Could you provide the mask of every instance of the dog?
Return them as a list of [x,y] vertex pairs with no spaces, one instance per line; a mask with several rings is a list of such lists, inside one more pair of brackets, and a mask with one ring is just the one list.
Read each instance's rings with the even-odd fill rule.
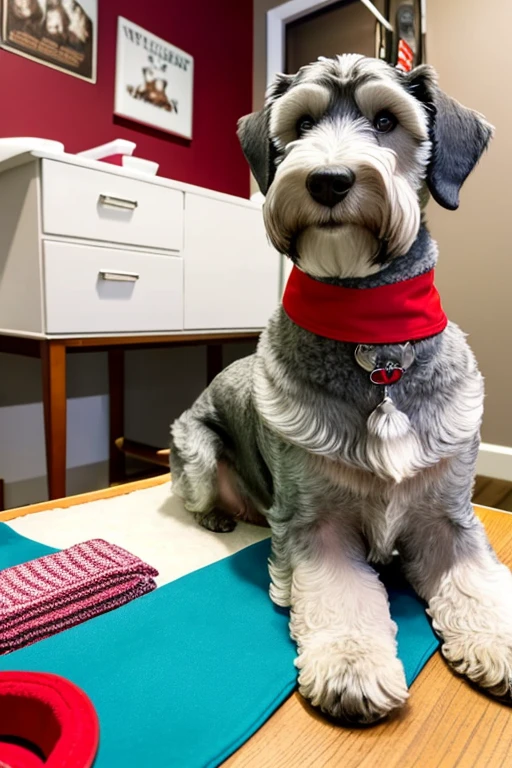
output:
[[177,111],[177,102],[169,100],[166,90],[168,84],[164,76],[167,69],[167,62],[156,63],[153,56],[149,54],[148,59],[149,65],[142,69],[144,83],[135,88],[132,85],[127,87],[128,92],[135,98],[145,101],[165,110],[170,112]]
[[[425,283],[437,260],[437,247],[423,220],[429,196],[446,209],[457,209],[460,188],[490,142],[493,129],[481,115],[459,104],[440,90],[434,70],[423,64],[406,74],[381,61],[352,54],[318,60],[293,75],[278,75],[268,91],[263,109],[239,120],[240,143],[265,199],[263,213],[267,233],[276,250],[294,261],[290,288],[261,337],[255,354],[229,365],[171,428],[171,464],[174,490],[203,526],[215,531],[231,531],[237,519],[253,520],[263,516],[271,527],[270,596],[276,605],[290,608],[290,630],[298,649],[299,689],[304,697],[330,717],[353,723],[373,723],[405,704],[408,694],[386,592],[373,565],[399,555],[407,579],[427,605],[445,657],[454,670],[497,697],[512,698],[512,576],[493,551],[471,504],[484,394],[482,377],[462,331],[444,318],[432,292],[436,325],[429,324],[421,335],[400,337],[400,313],[406,311],[400,292]],[[347,295],[354,303],[354,312],[333,312],[329,321],[357,327],[377,310],[387,313],[387,302],[375,298],[390,296],[399,315],[392,339],[345,338],[319,328],[330,299]],[[372,325],[368,333],[382,337],[383,329]]]

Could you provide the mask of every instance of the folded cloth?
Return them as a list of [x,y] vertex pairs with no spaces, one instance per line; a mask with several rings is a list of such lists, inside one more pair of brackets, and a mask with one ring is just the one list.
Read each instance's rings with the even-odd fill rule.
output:
[[154,578],[159,572],[135,556],[118,546],[99,539],[94,539],[55,553],[0,571],[0,654],[7,653],[62,631],[93,617],[111,610],[151,591],[156,588]]

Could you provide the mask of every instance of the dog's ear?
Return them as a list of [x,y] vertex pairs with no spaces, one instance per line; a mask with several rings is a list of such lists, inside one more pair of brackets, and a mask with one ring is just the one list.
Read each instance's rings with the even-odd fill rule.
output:
[[432,153],[427,172],[427,182],[429,190],[437,203],[449,210],[456,210],[459,205],[459,192],[465,180],[476,165],[487,146],[493,134],[493,127],[478,113],[465,107],[454,99],[446,95],[438,86],[435,71],[429,65],[421,65],[410,72],[406,77],[409,91],[424,104],[429,113],[430,125],[430,138],[432,142]]
[[242,149],[260,189],[262,193],[266,194],[273,180],[275,169],[274,161],[276,156],[276,151],[270,137],[270,113],[272,105],[290,86],[293,77],[286,75],[278,75],[268,91],[263,109],[241,118],[238,122],[238,136]]
[[265,195],[272,181],[273,173],[271,166],[271,150],[269,132],[269,109],[265,107],[242,118],[238,121],[238,136],[243,152],[261,191]]

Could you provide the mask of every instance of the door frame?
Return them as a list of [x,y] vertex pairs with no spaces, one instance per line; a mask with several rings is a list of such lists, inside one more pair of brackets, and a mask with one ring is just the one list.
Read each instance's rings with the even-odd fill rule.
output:
[[[339,2],[339,0],[291,0],[267,11],[267,86],[272,82],[276,74],[283,72],[285,68],[285,35],[286,25],[291,22]],[[382,15],[370,0],[360,0],[385,28],[393,32],[393,27]]]

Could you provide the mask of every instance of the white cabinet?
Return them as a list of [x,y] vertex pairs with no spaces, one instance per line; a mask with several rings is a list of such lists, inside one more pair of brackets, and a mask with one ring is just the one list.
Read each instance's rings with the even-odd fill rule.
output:
[[270,245],[266,236],[260,209],[186,193],[185,203],[184,258],[185,282],[185,301],[184,328],[188,330],[208,328],[217,329],[250,329],[264,327],[277,305],[279,289],[279,255]]
[[280,301],[280,258],[267,241],[260,207],[253,202],[167,179],[133,176],[126,169],[69,155],[51,156],[24,153],[18,166],[0,162],[0,333],[41,338],[126,335],[208,333],[214,331],[260,331]]

